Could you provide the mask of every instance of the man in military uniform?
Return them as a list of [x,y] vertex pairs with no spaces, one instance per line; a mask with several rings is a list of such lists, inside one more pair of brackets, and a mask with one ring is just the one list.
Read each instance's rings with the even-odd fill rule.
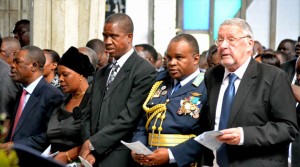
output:
[[[181,34],[174,37],[170,42],[167,49],[166,54],[168,61],[168,75],[161,80],[156,82],[153,86],[143,106],[145,113],[145,115],[140,123],[134,136],[132,141],[140,141],[154,151],[152,155],[142,155],[132,152],[133,159],[139,164],[149,166],[157,165],[170,166],[181,166],[176,160],[180,153],[178,152],[173,152],[172,149],[168,149],[193,137],[194,137],[202,132],[200,125],[201,113],[201,108],[205,105],[207,97],[206,90],[203,80],[204,74],[200,72],[198,67],[199,57],[199,49],[197,41],[192,35],[186,34]],[[199,153],[199,162],[201,159]],[[197,162],[192,165],[196,166]]]

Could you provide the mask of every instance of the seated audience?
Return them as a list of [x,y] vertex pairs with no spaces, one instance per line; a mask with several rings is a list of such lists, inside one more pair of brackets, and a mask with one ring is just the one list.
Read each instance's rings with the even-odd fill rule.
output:
[[89,90],[89,85],[87,79],[88,76],[92,75],[94,69],[87,56],[81,53],[74,47],[70,47],[68,51],[64,53],[58,65],[58,72],[60,85],[63,92],[68,94],[67,98],[63,104],[55,109],[51,117],[48,125],[47,134],[48,140],[51,145],[51,153],[58,151],[60,152],[53,158],[56,160],[64,164],[70,163],[77,158],[83,142],[81,136],[81,118],[85,110],[90,95]]

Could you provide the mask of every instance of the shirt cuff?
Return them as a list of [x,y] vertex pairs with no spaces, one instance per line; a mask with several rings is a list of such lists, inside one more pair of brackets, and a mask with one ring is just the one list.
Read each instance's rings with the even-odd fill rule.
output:
[[170,149],[168,149],[169,159],[169,163],[176,163],[176,161]]
[[242,127],[238,127],[238,128],[240,131],[240,143],[237,145],[243,145],[244,143],[244,135],[243,128]]

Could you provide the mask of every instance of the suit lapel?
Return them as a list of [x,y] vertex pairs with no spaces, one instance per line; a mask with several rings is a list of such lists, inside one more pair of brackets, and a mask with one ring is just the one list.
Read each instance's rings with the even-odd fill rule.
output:
[[220,65],[216,67],[215,71],[213,71],[213,77],[211,83],[212,83],[211,88],[211,92],[208,92],[209,100],[211,105],[210,106],[210,112],[213,123],[213,127],[214,125],[215,116],[216,112],[216,108],[221,85],[223,80],[224,72],[225,72],[224,67]]
[[133,64],[134,61],[135,63],[135,56],[138,56],[134,53],[136,52],[133,52],[130,57],[129,57],[121,68],[119,72],[117,74],[115,78],[111,84],[109,88],[106,93],[105,92],[104,98],[103,100],[107,99],[112,93],[116,87],[120,84],[122,80],[126,79],[128,76],[128,71],[129,73]]
[[42,87],[45,83],[45,80],[42,78],[39,82],[30,96],[23,110],[20,118],[16,127],[14,135],[15,134],[16,134],[25,121],[27,117],[32,115],[31,112],[33,112],[33,109],[39,101],[40,92]]
[[228,127],[231,127],[236,117],[236,116],[240,110],[239,108],[240,108],[248,94],[255,83],[257,76],[257,62],[253,59],[252,58],[243,77],[237,91],[230,115],[230,117],[228,121]]
[[[97,80],[101,81],[96,83],[94,82],[93,81],[92,98],[92,103],[96,103],[91,105],[92,109],[91,116],[91,122],[94,123],[90,126],[92,126],[92,131],[94,131],[95,130],[97,125],[98,119],[101,109],[102,102],[106,87],[106,82],[108,78],[110,70],[110,65],[107,65],[107,66],[103,68],[99,71],[96,74],[94,80],[99,81]],[[93,100],[94,99],[96,100]]]

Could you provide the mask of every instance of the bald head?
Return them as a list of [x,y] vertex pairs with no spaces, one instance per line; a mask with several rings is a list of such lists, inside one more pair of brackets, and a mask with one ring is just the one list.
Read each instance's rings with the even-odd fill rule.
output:
[[78,49],[80,53],[81,53],[88,56],[91,64],[92,64],[94,68],[95,70],[97,65],[98,59],[96,52],[90,48],[86,47],[79,47]]
[[21,46],[19,40],[16,39],[12,37],[6,37],[2,39],[2,41],[0,57],[9,64],[11,65],[12,61],[13,61],[13,57],[14,53],[15,52],[21,48]]

